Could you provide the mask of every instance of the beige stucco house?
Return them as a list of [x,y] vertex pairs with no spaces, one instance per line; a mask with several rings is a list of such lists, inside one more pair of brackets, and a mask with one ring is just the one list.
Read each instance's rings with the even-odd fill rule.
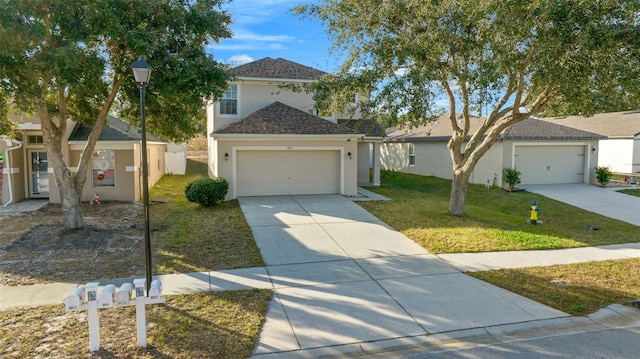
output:
[[[82,201],[90,201],[97,192],[103,201],[135,201],[141,198],[142,189],[141,168],[141,136],[138,130],[130,125],[113,117],[109,117],[93,152],[81,198]],[[5,205],[27,199],[47,199],[52,203],[61,203],[60,194],[55,181],[52,168],[48,166],[47,154],[44,148],[41,128],[37,117],[29,116],[12,116],[11,118],[18,126],[16,139],[0,138],[0,152],[4,158],[2,174],[0,181],[1,192],[0,205]],[[62,146],[63,157],[72,171],[75,170],[90,131],[89,128],[70,122]],[[148,143],[149,185],[153,185],[165,172],[165,154],[167,146],[166,142],[148,134],[147,139]]]
[[[595,183],[595,168],[598,162],[597,144],[604,136],[536,119],[527,119],[507,129],[493,146],[479,161],[470,179],[471,183],[502,186],[502,168],[517,168],[521,173],[522,184],[591,183]],[[450,124],[448,119],[443,117],[432,123],[415,128],[395,127],[387,130],[387,137],[381,149],[381,159],[383,168],[403,172],[451,179],[453,174],[451,157],[446,145],[450,137]],[[483,118],[471,118],[471,134],[482,124]]]
[[379,151],[383,133],[379,128],[361,119],[340,120],[340,115],[318,117],[312,93],[296,92],[281,86],[289,84],[309,83],[323,75],[322,71],[283,59],[265,58],[231,69],[234,78],[222,98],[207,102],[208,162],[210,175],[225,178],[230,186],[228,197],[300,194],[331,194],[356,195],[359,184],[379,185]]

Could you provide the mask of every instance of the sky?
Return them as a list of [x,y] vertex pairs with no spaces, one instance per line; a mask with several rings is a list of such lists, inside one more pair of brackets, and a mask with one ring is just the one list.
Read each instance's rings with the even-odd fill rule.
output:
[[233,38],[220,40],[219,44],[213,44],[209,49],[217,61],[235,66],[266,57],[277,58],[283,58],[327,72],[336,72],[339,63],[334,55],[330,55],[329,51],[331,43],[320,21],[295,15],[291,9],[297,5],[305,3],[305,0],[233,0],[222,7],[231,14],[232,22],[230,28],[233,33]]

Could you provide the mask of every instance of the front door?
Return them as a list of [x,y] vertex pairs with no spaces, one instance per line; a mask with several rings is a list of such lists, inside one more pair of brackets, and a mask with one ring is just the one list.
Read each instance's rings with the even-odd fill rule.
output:
[[29,155],[30,161],[30,174],[29,172],[30,179],[29,184],[30,198],[49,198],[49,183],[48,166],[47,153],[45,152],[30,151]]

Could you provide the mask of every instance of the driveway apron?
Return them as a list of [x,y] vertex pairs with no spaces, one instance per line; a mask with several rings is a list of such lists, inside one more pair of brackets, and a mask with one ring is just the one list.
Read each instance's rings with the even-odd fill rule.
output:
[[521,323],[569,316],[564,313],[470,277],[431,254],[348,199],[339,195],[243,197],[239,201],[266,264],[267,271],[274,288],[274,297],[269,306],[254,357],[297,357],[304,349],[309,356],[357,352],[357,348],[364,343],[391,343],[432,334],[506,324]]
[[[640,197],[624,194],[615,191],[622,188],[610,187],[603,188],[587,184],[559,184],[555,185],[529,185],[519,186],[530,192],[537,193],[549,198],[572,205],[579,208],[608,217],[636,225],[640,227]],[[544,207],[540,209],[544,212]]]

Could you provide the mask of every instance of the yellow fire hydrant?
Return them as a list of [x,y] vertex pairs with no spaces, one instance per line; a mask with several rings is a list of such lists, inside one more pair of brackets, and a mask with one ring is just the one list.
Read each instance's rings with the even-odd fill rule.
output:
[[535,224],[539,221],[538,218],[538,213],[540,209],[536,201],[532,201],[530,207],[530,214],[529,223]]

